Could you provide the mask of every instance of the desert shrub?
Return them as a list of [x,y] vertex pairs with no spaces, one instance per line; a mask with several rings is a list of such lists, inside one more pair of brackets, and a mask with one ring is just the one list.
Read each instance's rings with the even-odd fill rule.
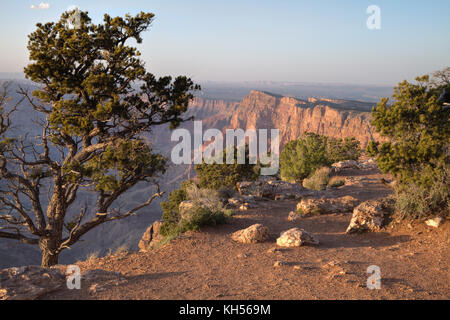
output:
[[114,255],[119,255],[124,253],[128,253],[129,249],[128,245],[125,244],[120,246],[115,250]]
[[233,187],[229,187],[223,186],[217,190],[218,194],[221,199],[226,199],[233,198],[236,192],[235,188]]
[[173,191],[169,194],[167,201],[164,201],[160,204],[163,212],[162,217],[164,222],[173,223],[178,223],[179,219],[179,206],[181,202],[187,200],[187,194],[186,190],[189,185],[194,183],[191,181],[183,181],[180,188]]
[[366,151],[367,155],[372,156],[370,157],[375,157],[378,153],[379,142],[374,141],[370,141],[366,148]]
[[396,209],[402,218],[408,217],[414,219],[420,219],[428,216],[434,213],[440,213],[444,216],[448,216],[450,212],[450,166],[447,165],[443,170],[443,174],[441,176],[434,179],[432,184],[426,187],[415,182],[411,182],[397,185],[395,189]]
[[[237,164],[238,153],[238,149],[236,148],[224,150],[221,156],[222,160],[221,162],[217,160],[212,163],[206,163],[204,160],[202,164],[195,165],[195,169],[197,173],[198,183],[201,188],[208,189],[218,190],[224,187],[236,188],[236,184],[241,181],[253,181],[257,179],[259,175],[259,164],[250,164],[250,161],[248,148],[246,145],[245,150],[245,164]],[[233,152],[234,156],[234,164],[226,164],[227,152]]]
[[[217,190],[205,189],[200,188],[197,184],[192,181],[186,181],[182,183],[181,188],[172,192],[169,196],[168,201],[161,203],[163,210],[163,223],[160,230],[162,235],[169,238],[173,238],[180,234],[190,230],[198,230],[207,225],[218,225],[226,222],[226,217],[230,216],[232,212],[225,209],[220,194]],[[179,209],[180,203],[189,200],[193,203],[189,216],[189,220],[182,220]]]
[[332,188],[337,188],[345,185],[345,180],[341,179],[337,177],[332,177],[327,185]]
[[212,211],[206,208],[200,207],[196,207],[194,212],[189,220],[183,220],[180,222],[179,229],[180,233],[182,233],[190,230],[197,231],[206,226],[214,226],[226,223],[227,219],[229,215],[229,211]]
[[358,160],[361,155],[362,151],[361,146],[359,141],[352,137],[353,138],[345,138],[343,141],[342,139],[330,138],[327,139],[327,146],[326,155],[328,159],[331,163],[335,163],[340,161],[349,160]]
[[448,174],[450,159],[449,151],[450,129],[449,112],[444,109],[439,97],[444,88],[450,89],[450,67],[441,72],[446,77],[441,77],[430,80],[428,75],[416,78],[417,83],[413,84],[405,81],[394,88],[393,102],[389,105],[389,98],[384,98],[372,111],[373,119],[372,123],[376,130],[389,139],[381,144],[373,143],[370,151],[376,154],[376,161],[379,168],[385,173],[391,173],[397,181],[396,194],[396,209],[405,217],[419,218],[437,211],[448,208],[449,189],[448,184],[449,178]]
[[280,156],[280,166],[281,178],[286,181],[299,182],[311,175],[316,170],[321,167],[328,166],[336,162],[346,160],[357,160],[361,154],[360,143],[355,138],[337,139],[311,133],[307,133],[297,140],[292,140],[286,144]]
[[87,254],[86,258],[86,262],[90,263],[94,263],[96,259],[100,258],[99,257],[100,251],[94,251],[96,252],[92,252],[88,254]]
[[307,177],[318,168],[324,166],[331,165],[331,163],[326,156],[326,137],[314,134],[306,134],[298,139],[290,141],[286,144],[280,156],[280,169],[281,177],[283,180],[295,182],[300,182]]
[[330,180],[330,177],[331,169],[327,167],[323,167],[318,169],[310,176],[310,177],[303,180],[303,186],[308,189],[315,190],[325,190]]

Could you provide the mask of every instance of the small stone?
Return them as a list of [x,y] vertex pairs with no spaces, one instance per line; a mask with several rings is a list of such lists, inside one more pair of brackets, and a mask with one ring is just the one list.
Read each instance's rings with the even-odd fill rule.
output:
[[433,219],[430,219],[425,222],[426,224],[427,225],[431,227],[438,228],[441,224],[443,220],[441,217],[437,217]]
[[239,208],[240,211],[247,211],[249,210],[249,206],[247,202],[246,204],[242,204]]
[[301,217],[297,212],[291,211],[288,216],[288,221],[293,222],[294,222],[300,219]]
[[274,267],[280,267],[288,265],[286,262],[281,261],[277,261],[274,263]]

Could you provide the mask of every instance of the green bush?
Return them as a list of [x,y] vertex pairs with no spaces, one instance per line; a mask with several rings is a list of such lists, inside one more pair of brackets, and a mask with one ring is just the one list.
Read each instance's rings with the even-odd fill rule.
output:
[[330,177],[331,169],[327,167],[323,167],[316,170],[313,175],[310,176],[310,177],[303,180],[303,187],[308,188],[306,189],[316,190],[318,191],[326,189],[327,186],[330,180]]
[[[172,239],[180,234],[190,230],[198,230],[207,225],[216,225],[226,223],[226,218],[233,213],[229,210],[225,209],[218,191],[207,189],[201,189],[197,184],[192,181],[184,181],[179,189],[172,192],[169,196],[168,201],[162,202],[161,206],[163,210],[163,222],[160,231],[163,236]],[[179,208],[181,201],[192,201],[192,212],[189,211],[189,220],[182,219]]]
[[[253,181],[257,179],[259,175],[259,170],[260,166],[255,164],[250,164],[248,147],[246,145],[245,150],[245,164],[237,164],[237,157],[238,151],[237,147],[232,150],[224,150],[222,156],[222,164],[215,162],[211,164],[204,162],[195,166],[195,169],[197,173],[198,183],[201,188],[217,190],[226,187],[236,188],[236,183],[243,181]],[[233,152],[234,156],[234,164],[226,164],[226,157],[228,152]]]
[[389,140],[381,144],[375,142],[370,145],[370,152],[376,155],[376,161],[379,167],[383,172],[392,174],[397,181],[396,196],[396,209],[405,217],[420,218],[437,211],[448,209],[449,190],[448,183],[450,178],[448,174],[450,159],[449,151],[450,129],[449,112],[444,109],[439,97],[444,88],[450,89],[450,67],[436,74],[431,81],[428,75],[416,78],[417,83],[413,84],[405,81],[394,88],[393,102],[389,105],[389,98],[384,98],[372,111],[373,119],[372,123],[376,130]]
[[[164,201],[160,204],[163,212],[162,217],[163,221],[167,224],[177,224],[179,221],[179,206],[181,202],[187,200],[187,193],[186,188],[190,185],[194,183],[191,181],[183,181],[180,189],[177,189],[170,193],[167,201]],[[162,230],[164,226],[163,224]]]
[[314,134],[307,134],[296,140],[288,141],[280,155],[280,173],[283,180],[300,183],[319,167],[324,166],[331,165],[330,161],[326,156],[326,137]]
[[345,140],[337,139],[311,133],[307,133],[297,140],[292,140],[286,144],[280,156],[280,170],[282,179],[288,181],[296,182],[300,183],[304,179],[311,175],[317,169],[324,166],[329,166],[336,162],[346,160],[357,160],[361,153],[360,142],[353,138],[346,138]]
[[369,156],[374,157],[378,154],[378,152],[379,142],[374,141],[370,141],[366,148],[366,152]]
[[340,161],[349,160],[358,160],[361,155],[362,151],[361,146],[359,141],[352,137],[353,138],[345,138],[343,141],[342,139],[330,138],[327,139],[327,150],[326,155],[328,159],[331,163],[335,163]]

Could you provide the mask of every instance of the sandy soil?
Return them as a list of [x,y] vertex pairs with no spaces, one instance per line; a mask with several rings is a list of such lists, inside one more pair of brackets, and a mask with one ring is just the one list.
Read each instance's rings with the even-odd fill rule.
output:
[[[403,223],[388,228],[383,232],[349,236],[344,233],[350,221],[351,213],[308,217],[291,223],[287,219],[288,213],[296,208],[297,201],[266,201],[264,207],[240,213],[232,218],[229,224],[213,228],[206,228],[202,232],[185,234],[164,247],[149,253],[130,253],[78,263],[82,269],[99,269],[120,272],[125,275],[126,281],[118,285],[110,285],[103,291],[90,293],[86,286],[79,290],[64,290],[48,295],[46,299],[248,299],[450,299],[450,273],[448,269],[450,260],[450,224],[447,220],[440,228],[436,229],[425,226],[423,222]],[[351,195],[362,200],[380,198],[389,194],[390,190],[380,183],[379,179],[384,176],[375,171],[369,172],[360,172],[349,170],[343,175],[355,179],[363,179],[357,185],[341,187],[335,194],[340,195]],[[306,246],[297,248],[270,250],[276,248],[275,241],[280,233],[293,227],[300,227],[316,235],[320,242],[320,246]],[[271,234],[271,241],[262,244],[244,245],[233,242],[229,236],[233,232],[256,223],[261,223],[269,227]],[[371,264],[381,267],[381,290],[369,290],[366,285],[369,275],[366,271]],[[285,262],[282,267],[274,267],[275,261]]]

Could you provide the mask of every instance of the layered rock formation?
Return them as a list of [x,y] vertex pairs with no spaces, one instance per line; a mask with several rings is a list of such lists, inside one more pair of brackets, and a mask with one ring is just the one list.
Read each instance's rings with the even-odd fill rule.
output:
[[[280,141],[282,145],[289,141],[297,138],[302,134],[306,132],[311,132],[337,138],[354,137],[361,142],[363,148],[373,139],[381,139],[370,126],[370,113],[352,110],[345,110],[347,105],[349,109],[353,109],[357,107],[358,102],[341,100],[335,101],[312,99],[308,101],[301,100],[289,97],[284,97],[259,91],[251,91],[236,108],[227,128],[258,129],[269,129],[276,128],[280,130]],[[368,104],[361,101],[362,106]],[[335,106],[339,103],[339,108]]]

